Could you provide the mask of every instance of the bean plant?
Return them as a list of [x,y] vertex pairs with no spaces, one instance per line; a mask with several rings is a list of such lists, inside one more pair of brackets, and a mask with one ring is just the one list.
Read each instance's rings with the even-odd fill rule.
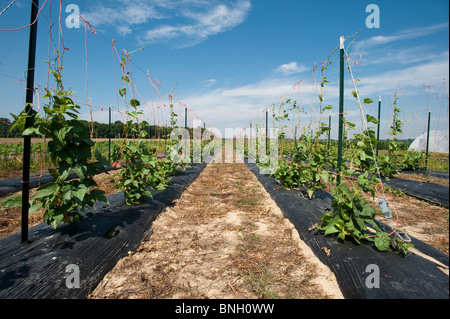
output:
[[139,120],[144,111],[139,110],[140,101],[134,98],[127,102],[127,90],[125,85],[128,83],[134,87],[131,77],[130,72],[126,72],[126,59],[122,58],[121,65],[124,73],[122,77],[124,85],[119,91],[120,96],[125,99],[127,106],[127,113],[128,120],[125,126],[125,137],[130,133],[138,138],[138,143],[131,142],[126,139],[124,141],[121,152],[125,167],[120,172],[115,175],[115,179],[111,180],[123,192],[128,205],[144,203],[147,199],[153,197],[151,190],[160,190],[165,188],[169,183],[175,167],[168,157],[163,161],[159,161],[153,149],[146,140],[148,137],[148,132],[142,127],[147,127],[149,123]]
[[[56,84],[56,90],[47,90],[44,98],[51,100],[43,108],[43,115],[31,109],[29,112],[23,111],[18,115],[12,115],[15,121],[13,128],[17,126],[23,131],[23,136],[38,136],[49,140],[47,150],[54,168],[47,169],[55,181],[39,187],[30,202],[29,215],[39,209],[44,208],[44,219],[47,223],[55,228],[63,222],[70,223],[83,219],[83,214],[88,207],[92,207],[97,200],[108,204],[104,191],[96,189],[98,186],[94,179],[95,175],[106,171],[105,166],[107,162],[98,151],[94,153],[94,160],[92,160],[92,148],[95,144],[90,138],[89,131],[80,121],[78,117],[80,106],[76,105],[71,98],[72,91],[66,91],[63,86],[61,73],[63,66],[53,63],[55,67],[52,71]],[[78,179],[67,180],[71,171],[78,175]],[[27,118],[31,118],[32,125],[25,129],[25,122]]]

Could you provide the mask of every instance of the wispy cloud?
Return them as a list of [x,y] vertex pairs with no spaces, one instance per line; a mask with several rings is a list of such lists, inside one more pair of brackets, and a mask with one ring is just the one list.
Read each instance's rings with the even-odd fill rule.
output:
[[[308,113],[307,117],[317,115],[319,104],[317,85],[307,75],[301,83],[300,87],[296,88],[292,77],[278,76],[240,86],[225,88],[224,87],[183,97],[183,101],[189,106],[195,106],[196,113],[210,124],[221,129],[225,127],[242,127],[258,115],[265,116],[261,113],[267,106],[276,105],[284,99],[290,98],[297,101]],[[434,60],[421,64],[383,72],[370,73],[362,77],[362,81],[356,85],[361,97],[377,100],[378,96],[392,96],[397,89],[407,92],[410,97],[421,97],[426,96],[426,89],[423,84],[432,84],[441,83],[444,78],[449,79],[448,67],[449,69],[448,51]],[[325,100],[323,105],[332,104],[333,108],[329,114],[336,118],[339,93],[338,80],[335,75],[330,75],[324,94]],[[353,86],[348,79],[345,86],[346,115],[350,121],[357,122],[360,117],[360,111],[352,94]]]
[[151,40],[160,41],[175,39],[181,41],[177,45],[178,48],[188,47],[202,42],[210,36],[220,33],[228,31],[240,24],[244,21],[251,7],[250,1],[246,0],[239,0],[229,5],[219,4],[212,6],[207,6],[205,11],[195,11],[188,8],[178,13],[189,21],[187,24],[161,25],[146,32],[143,40],[146,42]]
[[243,22],[251,8],[251,0],[209,0],[159,0],[155,1],[137,0],[132,1],[122,0],[108,1],[96,2],[82,15],[95,26],[112,26],[122,35],[135,34],[139,41],[143,43],[165,41],[177,39],[177,48],[189,47],[204,41],[213,35],[231,30]]
[[438,31],[443,30],[449,27],[449,22],[418,28],[413,28],[399,31],[391,35],[382,35],[374,36],[368,39],[359,42],[355,44],[356,50],[363,50],[368,49],[372,47],[377,46],[384,44],[420,37],[431,34]]
[[[242,127],[259,114],[267,107],[281,102],[283,96],[286,99],[294,95],[298,96],[298,91],[294,89],[292,79],[284,77],[279,78],[270,78],[245,85],[227,88],[219,88],[206,92],[192,94],[183,98],[183,101],[189,106],[195,106],[196,113],[210,124],[222,130],[226,127]],[[302,84],[302,101],[310,103],[314,87],[312,83],[308,84]],[[331,87],[329,91],[334,91]]]
[[292,62],[285,64],[281,65],[274,70],[277,73],[279,73],[283,75],[290,75],[300,73],[309,69],[310,68],[308,68],[304,66],[300,66],[296,63],[298,62]]
[[367,66],[368,65],[383,64],[387,65],[389,63],[396,65],[402,65],[411,64],[419,62],[424,63],[431,61],[439,60],[449,52],[439,53],[428,46],[414,46],[412,47],[403,47],[390,50],[382,48],[378,49],[372,49],[370,53],[365,54],[360,64]]
[[212,87],[213,86],[217,83],[217,80],[215,79],[210,79],[202,81],[202,83],[203,87],[208,88]]
[[398,86],[402,89],[407,89],[412,94],[417,93],[423,87],[423,83],[433,84],[442,82],[444,78],[448,79],[449,75],[449,51],[443,53],[436,59],[427,63],[423,63],[419,65],[409,67],[375,74],[364,77],[360,86],[360,91],[367,95],[373,94],[392,93]]
[[133,26],[147,23],[151,20],[168,18],[168,16],[162,9],[167,8],[167,4],[161,1],[150,2],[143,0],[128,1],[126,0],[119,0],[115,1],[110,1],[94,2],[93,6],[80,14],[94,26],[114,26],[121,35],[131,34]]

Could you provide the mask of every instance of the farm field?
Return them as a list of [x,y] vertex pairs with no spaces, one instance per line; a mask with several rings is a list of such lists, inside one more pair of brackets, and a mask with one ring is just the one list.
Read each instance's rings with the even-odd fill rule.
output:
[[163,298],[188,299],[252,299],[259,298],[266,299],[279,298],[312,299],[343,298],[332,272],[320,263],[307,246],[301,241],[297,232],[244,164],[226,164],[210,163],[196,180],[168,210],[160,215],[152,225],[153,231],[151,240],[143,242],[137,250],[118,262],[115,268],[107,274],[90,296],[92,298],[158,299]]
[[[5,179],[22,177],[23,138],[0,138],[0,179]],[[37,138],[32,138],[31,161],[31,169],[30,174],[33,175],[45,173],[48,169],[53,167],[49,158],[49,153],[45,151],[48,146],[44,144],[44,140],[47,144],[49,139]],[[93,149],[98,149],[105,158],[109,158],[109,140],[106,138],[101,138],[99,139],[92,139],[97,146]],[[120,149],[122,139],[111,139],[111,156],[112,161],[118,160],[115,150]],[[163,153],[165,143],[164,139],[152,139],[147,141],[148,143],[155,146],[155,151]],[[127,139],[132,142],[138,142],[139,139]]]
[[[91,304],[97,300],[136,299],[157,300],[147,308],[157,314],[207,314],[209,306],[191,305],[229,301],[228,310],[257,314],[260,309],[242,300],[255,300],[279,318],[300,310],[298,300],[369,299],[449,299],[449,267],[449,199],[448,14],[448,2],[406,5],[395,2],[337,7],[330,1],[318,4],[294,1],[279,4],[248,0],[125,1],[77,2],[0,0],[0,40],[11,48],[1,53],[0,164],[0,299],[79,299]],[[294,300],[292,311],[277,302],[285,299]]]
[[[215,298],[244,299],[262,298],[327,299],[343,298],[334,274],[322,264],[300,238],[296,229],[283,214],[245,164],[235,163],[222,164],[213,162],[208,165],[194,182],[184,191],[182,196],[166,209],[152,224],[153,232],[149,240],[144,240],[136,250],[130,252],[109,272],[88,297],[93,299],[102,298],[193,299]],[[390,205],[399,217],[399,228],[448,255],[449,238],[448,209],[416,199],[393,189],[386,189],[386,195],[390,197]],[[1,238],[20,230],[20,208],[10,208],[1,211]],[[120,191],[110,183],[111,175],[103,173],[96,177],[100,189],[105,190],[107,197]],[[30,227],[43,221],[43,209],[30,215]],[[366,199],[375,210],[380,221],[384,219],[376,203],[368,195]]]
[[[399,226],[415,237],[437,248],[448,255],[449,236],[448,217],[448,209],[410,196],[401,191],[389,188],[385,191],[392,200],[391,204],[399,216]],[[21,207],[17,207],[0,210],[0,238],[9,235],[20,230],[20,221]],[[120,191],[110,182],[113,176],[116,172],[98,174],[95,179],[99,185],[98,188],[104,191],[106,196],[114,194]],[[448,187],[448,180],[436,178],[420,174],[405,174],[399,173],[397,177],[424,182],[430,182]],[[41,209],[30,215],[29,223],[30,227],[42,222],[44,210]],[[382,215],[378,205],[369,195],[365,197],[369,202],[373,202],[372,207],[378,211],[379,218],[382,219]],[[107,138],[106,143],[102,140],[96,140],[103,148],[103,154],[107,157]],[[21,139],[2,139],[10,145],[17,143],[21,143]],[[21,177],[21,171],[17,170],[14,174],[10,169],[7,174],[13,174],[13,177]],[[432,154],[429,158],[442,158],[441,154]],[[119,145],[119,140],[112,140],[112,146]],[[42,143],[38,138],[35,143]],[[18,192],[14,195],[20,196],[21,192]],[[31,197],[36,191],[32,190]],[[151,144],[157,142],[152,139]],[[326,189],[331,193],[331,188]],[[162,139],[159,143],[165,143]]]

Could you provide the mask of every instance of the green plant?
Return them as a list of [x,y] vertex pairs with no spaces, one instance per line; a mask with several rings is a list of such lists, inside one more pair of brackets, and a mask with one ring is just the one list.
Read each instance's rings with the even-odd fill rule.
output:
[[[391,236],[395,236],[395,232],[388,234],[378,226],[374,219],[377,212],[370,205],[363,200],[363,194],[360,192],[370,193],[374,199],[376,183],[380,183],[380,179],[373,174],[371,179],[368,178],[370,172],[376,172],[375,161],[373,150],[376,145],[377,141],[373,130],[367,127],[362,134],[355,134],[356,142],[356,150],[352,153],[354,157],[350,160],[365,172],[360,172],[353,169],[345,170],[340,173],[347,177],[356,176],[358,179],[357,187],[350,188],[344,183],[338,185],[332,189],[332,210],[324,214],[319,218],[322,222],[318,229],[325,232],[325,235],[338,234],[339,239],[344,240],[349,236],[359,244],[363,241],[372,242],[380,252],[388,250],[391,245]],[[367,122],[377,124],[378,120],[367,114],[366,118]],[[406,244],[397,245],[403,253],[411,246]],[[371,99],[364,99],[364,103],[372,103]],[[369,230],[365,225],[369,225],[376,231]],[[394,120],[394,122],[398,129],[399,123]],[[357,99],[357,93],[354,94]]]
[[[174,169],[175,165],[168,159],[160,162],[154,152],[156,150],[146,142],[144,140],[148,138],[148,132],[141,127],[148,127],[148,123],[144,121],[139,122],[139,117],[144,113],[138,109],[140,102],[134,98],[127,102],[127,112],[128,120],[124,128],[124,132],[127,137],[130,133],[138,138],[138,143],[132,142],[125,139],[121,154],[126,167],[120,171],[111,182],[115,183],[118,188],[124,192],[125,198],[128,205],[144,203],[147,199],[153,197],[150,191],[152,189],[160,190],[165,188],[170,181],[170,176]],[[124,75],[122,79],[124,83],[131,83],[130,73],[124,71]],[[127,91],[125,86],[119,90],[119,94],[126,100]],[[125,70],[126,62],[125,58],[122,58],[122,69]]]
[[[327,235],[337,234],[340,240],[344,240],[348,237],[352,238],[359,244],[363,241],[372,241],[380,251],[385,251],[389,248],[390,240],[387,233],[378,226],[374,220],[376,213],[374,209],[363,200],[363,195],[356,189],[350,190],[348,186],[344,184],[340,184],[332,189],[332,194],[333,198],[332,209],[318,218],[322,221],[322,224],[316,227]],[[367,228],[365,224],[368,224],[376,230],[376,234]]]
[[[318,140],[321,135],[329,129],[329,128],[322,124],[315,137],[315,144],[313,139],[304,135],[300,138],[294,150],[293,159],[293,163],[288,163],[284,161],[279,161],[279,165],[274,175],[281,183],[285,187],[291,188],[300,187],[305,187],[309,198],[318,190],[326,188],[327,184],[333,180],[333,175],[325,167],[329,165],[328,158],[328,152],[325,146],[319,143]],[[312,148],[313,144],[317,147]]]
[[[64,90],[62,83],[62,66],[56,65],[56,69],[51,71],[54,76],[57,87],[53,94],[49,89],[44,97],[51,101],[43,107],[44,111],[43,118],[40,113],[31,110],[28,114],[23,110],[18,116],[12,115],[16,122],[13,127],[18,126],[22,131],[24,136],[35,135],[49,139],[48,150],[54,168],[48,170],[55,181],[39,187],[30,202],[29,214],[41,208],[45,208],[44,220],[55,228],[62,222],[73,222],[83,218],[86,207],[93,207],[96,201],[107,202],[104,192],[94,188],[98,186],[93,177],[102,172],[106,172],[105,166],[107,162],[97,150],[94,155],[96,161],[91,160],[94,143],[90,138],[88,129],[78,120],[79,108],[70,97],[73,92]],[[71,172],[75,172],[80,179],[66,180]],[[31,117],[32,125],[25,129],[25,122],[27,117]]]
[[260,264],[257,270],[253,272],[249,271],[248,275],[244,275],[243,277],[245,281],[253,290],[257,294],[258,298],[269,299],[276,299],[276,294],[270,288],[271,285],[274,279],[274,276],[267,267],[266,265]]
[[389,134],[392,136],[392,140],[389,141],[388,148],[388,155],[381,156],[379,159],[379,165],[380,173],[384,176],[389,178],[397,175],[400,170],[401,162],[402,157],[398,155],[397,152],[401,147],[402,143],[399,142],[396,136],[402,132],[402,128],[403,122],[398,118],[401,111],[397,106],[397,100],[399,99],[397,96],[397,92],[394,93],[393,112],[393,121],[391,127],[390,125],[391,130]]
[[401,155],[402,158],[400,163],[399,164],[402,170],[408,171],[409,170],[419,170],[422,166],[425,153],[424,151],[420,152],[406,152]]

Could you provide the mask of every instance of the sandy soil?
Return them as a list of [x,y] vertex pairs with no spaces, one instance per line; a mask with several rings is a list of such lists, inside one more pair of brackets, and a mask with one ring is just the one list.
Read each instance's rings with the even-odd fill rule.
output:
[[210,163],[177,201],[157,218],[153,224],[153,233],[149,240],[142,243],[137,251],[124,258],[108,273],[89,297],[94,298],[165,298],[169,299],[216,298],[246,299],[259,298],[343,298],[333,273],[316,258],[313,253],[300,239],[298,233],[271,199],[262,186],[244,164],[224,164]]

